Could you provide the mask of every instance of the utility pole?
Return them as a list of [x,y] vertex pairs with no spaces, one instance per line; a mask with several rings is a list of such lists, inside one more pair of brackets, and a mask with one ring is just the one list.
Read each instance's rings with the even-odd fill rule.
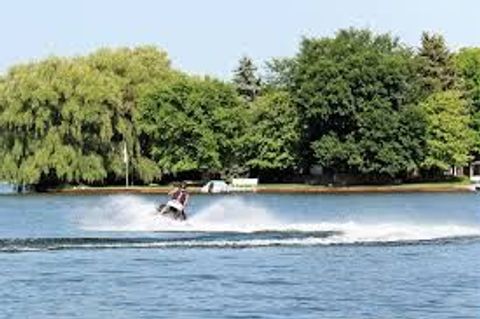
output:
[[124,146],[124,161],[126,168],[125,179],[125,183],[127,189],[129,185],[129,163],[127,147],[127,143],[125,141]]

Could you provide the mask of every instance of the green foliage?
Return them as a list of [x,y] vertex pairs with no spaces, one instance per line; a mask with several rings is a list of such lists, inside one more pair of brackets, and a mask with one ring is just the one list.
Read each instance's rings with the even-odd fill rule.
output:
[[471,100],[475,110],[480,112],[480,48],[463,48],[459,53],[455,55],[455,60],[454,58],[456,68],[464,83],[466,89],[467,95]]
[[249,57],[245,56],[240,59],[238,68],[234,70],[233,84],[234,83],[238,93],[242,96],[248,101],[253,101],[257,96],[260,92],[261,87],[259,78],[256,73],[257,69],[252,60]]
[[452,166],[459,166],[466,165],[470,159],[470,153],[474,140],[473,132],[470,128],[471,117],[466,103],[460,91],[446,91],[433,94],[421,105],[426,116],[427,124],[426,139],[427,137],[427,154],[422,166],[429,168],[437,168],[445,170]]
[[170,69],[170,62],[165,52],[152,46],[142,46],[132,49],[128,48],[110,49],[101,49],[85,58],[86,62],[103,73],[108,74],[114,78],[120,83],[121,97],[121,102],[116,111],[112,115],[112,121],[116,129],[110,143],[112,148],[107,157],[106,165],[111,176],[115,179],[123,178],[124,174],[123,151],[123,143],[127,142],[133,177],[139,179],[143,182],[148,183],[160,177],[160,171],[151,159],[147,157],[142,149],[142,141],[138,139],[139,134],[133,120],[135,116],[141,92],[152,83],[167,82],[178,73]]
[[421,38],[421,47],[418,54],[418,70],[420,77],[419,89],[423,96],[427,96],[435,92],[443,91],[457,88],[457,79],[453,57],[453,55],[449,50],[444,39],[441,35],[424,32]]
[[240,103],[234,90],[229,86],[219,81],[209,79],[191,78],[180,76],[171,82],[159,83],[146,90],[142,98],[138,113],[136,118],[137,126],[141,133],[141,138],[149,141],[143,146],[147,153],[161,168],[164,173],[176,173],[184,171],[201,170],[211,170],[218,171],[227,166],[234,155],[234,145],[239,125],[233,120],[241,116],[239,107]]
[[[415,168],[417,159],[413,157],[416,152],[410,148],[421,143],[410,133],[406,138],[399,135],[401,130],[408,132],[413,130],[408,126],[416,124],[403,121],[409,105],[415,101],[416,97],[414,88],[415,78],[412,52],[403,46],[395,39],[388,35],[375,35],[368,30],[342,30],[334,38],[304,39],[295,61],[289,63],[286,69],[291,74],[280,77],[290,82],[290,91],[297,104],[305,129],[303,141],[307,150],[312,146],[312,153],[306,152],[307,166],[315,162],[333,170],[342,171],[394,175]],[[405,129],[402,124],[408,125]]]
[[461,50],[455,57],[455,64],[459,74],[463,82],[465,90],[465,95],[471,105],[472,119],[471,126],[475,133],[475,150],[478,155],[480,152],[480,48],[467,48]]
[[0,165],[0,179],[20,184],[35,184],[71,182],[102,182],[109,176],[115,179],[123,176],[122,154],[120,144],[127,140],[133,156],[132,161],[134,171],[146,181],[153,178],[152,167],[145,164],[148,160],[140,155],[135,129],[132,122],[138,88],[152,81],[165,78],[168,71],[169,63],[164,53],[149,47],[135,49],[101,50],[87,57],[69,59],[51,58],[39,63],[17,66],[11,69],[2,81],[0,91],[0,154],[4,160]]
[[312,143],[312,148],[314,152],[315,158],[317,158],[317,163],[325,167],[335,167],[341,171],[347,171],[350,164],[351,165],[361,163],[360,152],[359,148],[351,136],[342,142],[334,132],[323,136]]
[[454,57],[440,35],[424,33],[418,54],[388,34],[376,34],[366,30],[347,29],[330,38],[304,38],[296,56],[269,60],[267,77],[261,81],[252,60],[247,57],[242,58],[230,84],[207,77],[193,77],[171,69],[167,53],[150,46],[99,50],[87,56],[70,58],[51,58],[35,63],[13,66],[0,80],[0,179],[22,185],[53,186],[64,183],[102,184],[119,182],[124,176],[123,148],[126,142],[132,176],[135,182],[146,183],[161,179],[163,174],[210,172],[226,177],[250,174],[258,176],[282,176],[286,172],[296,172],[318,163],[328,172],[340,172],[392,178],[406,176],[420,168],[436,171],[463,165],[480,152],[480,48],[463,49]]
[[293,80],[294,69],[296,66],[296,60],[293,58],[275,58],[270,61],[266,62],[267,73],[266,76],[266,86],[283,90],[287,90],[293,87]]
[[110,120],[113,113],[112,107],[117,106],[120,102],[119,90],[116,82],[85,64],[53,58],[40,63],[13,68],[6,78],[0,99],[3,110],[0,115],[0,126],[3,132],[0,142],[0,147],[4,153],[9,154],[8,160],[0,169],[1,178],[21,184],[31,184],[40,182],[41,178],[55,172],[58,179],[69,182],[82,180],[90,182],[107,177],[103,164],[103,160],[100,154],[109,148],[109,143],[113,130]]
[[338,171],[351,172],[353,167],[354,171],[365,174],[384,174],[393,177],[403,173],[413,172],[418,167],[423,157],[425,126],[419,107],[409,106],[398,112],[387,113],[381,110],[373,111],[364,116],[365,124],[356,134],[347,136],[343,141],[333,132],[328,135],[323,136],[311,145],[319,164],[328,168],[333,168]]
[[[474,113],[473,119],[477,119],[475,107],[470,107],[469,103],[475,104],[476,93],[475,80],[475,67],[479,68],[474,51],[464,51],[455,57],[448,49],[442,36],[433,34],[423,33],[422,38],[422,45],[418,56],[420,79],[420,88],[424,101],[420,104],[425,114],[427,126],[426,137],[426,156],[422,164],[425,168],[441,170],[445,170],[452,166],[460,166],[468,163],[475,144],[480,145],[478,133],[476,139],[471,127],[478,128],[480,122],[472,121],[471,111]],[[466,93],[460,89],[466,89]]]
[[248,158],[247,165],[251,168],[259,170],[283,170],[295,167],[298,161],[297,156],[297,151],[299,140],[299,124],[297,111],[287,92],[272,92],[267,92],[267,93],[256,100],[251,107],[249,111],[249,129],[245,136],[247,148],[246,152]]

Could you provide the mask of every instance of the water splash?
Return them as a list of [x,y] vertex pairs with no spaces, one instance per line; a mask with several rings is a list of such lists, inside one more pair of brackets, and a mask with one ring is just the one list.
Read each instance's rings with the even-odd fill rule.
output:
[[188,226],[194,230],[211,231],[249,232],[268,230],[277,230],[282,228],[286,224],[277,217],[262,206],[250,204],[237,198],[227,198],[216,201],[211,205],[201,210],[188,221]]
[[181,222],[155,215],[156,207],[154,203],[148,202],[137,197],[133,196],[113,196],[102,200],[94,207],[85,212],[82,208],[77,213],[81,229],[96,231],[156,231],[164,229],[173,229],[183,226]]
[[225,198],[217,200],[191,217],[185,222],[181,222],[155,215],[155,204],[134,196],[110,197],[101,202],[87,213],[83,213],[81,220],[81,227],[86,230],[103,231],[150,231],[164,232],[168,231],[185,232],[218,232],[251,233],[252,236],[242,240],[274,240],[270,238],[258,238],[258,233],[267,231],[280,233],[305,232],[334,232],[327,238],[307,238],[303,235],[299,238],[274,238],[283,242],[274,242],[278,244],[292,242],[298,245],[298,240],[310,244],[322,244],[409,241],[468,236],[480,236],[480,227],[476,226],[448,223],[424,223],[392,222],[365,223],[352,220],[348,221],[328,222],[315,222],[307,221],[300,223],[293,223],[282,219],[264,207],[247,202],[238,198]]

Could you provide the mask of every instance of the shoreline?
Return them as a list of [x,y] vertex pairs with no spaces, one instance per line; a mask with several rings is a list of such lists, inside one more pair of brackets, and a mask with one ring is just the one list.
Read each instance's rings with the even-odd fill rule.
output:
[[[285,184],[279,184],[271,185],[266,184],[259,185],[255,191],[232,192],[235,193],[246,193],[297,194],[340,194],[363,193],[464,193],[473,191],[472,185],[468,184],[410,184],[377,186],[344,186],[334,187],[305,185],[297,184],[293,185]],[[44,192],[51,194],[77,194],[81,195],[106,194],[167,194],[172,188],[168,186],[160,186],[156,187],[146,186],[133,186],[128,188],[124,187],[83,187],[59,189],[51,189]],[[190,187],[189,190],[192,194],[202,194],[209,195],[200,192],[200,187]]]

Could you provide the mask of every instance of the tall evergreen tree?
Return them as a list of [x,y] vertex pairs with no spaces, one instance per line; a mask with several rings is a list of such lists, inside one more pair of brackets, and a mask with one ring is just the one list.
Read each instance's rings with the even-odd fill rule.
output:
[[443,37],[438,34],[431,34],[427,32],[423,32],[421,39],[421,47],[418,53],[418,71],[420,78],[420,84],[419,88],[422,96],[427,97],[431,94],[437,92],[449,90],[456,88],[457,82],[453,55],[448,48]]
[[426,157],[421,166],[435,173],[440,173],[452,166],[461,166],[467,164],[474,146],[474,137],[472,129],[473,124],[466,92],[460,89],[466,87],[461,87],[455,63],[455,56],[450,52],[442,35],[423,32],[421,40],[421,47],[418,54],[419,91],[423,101],[419,104],[425,116],[426,126],[426,146],[425,151]]
[[251,58],[245,56],[240,59],[238,67],[234,70],[234,74],[233,81],[239,94],[244,97],[247,101],[252,102],[260,92],[261,86],[260,79],[257,75],[257,69],[253,62]]

